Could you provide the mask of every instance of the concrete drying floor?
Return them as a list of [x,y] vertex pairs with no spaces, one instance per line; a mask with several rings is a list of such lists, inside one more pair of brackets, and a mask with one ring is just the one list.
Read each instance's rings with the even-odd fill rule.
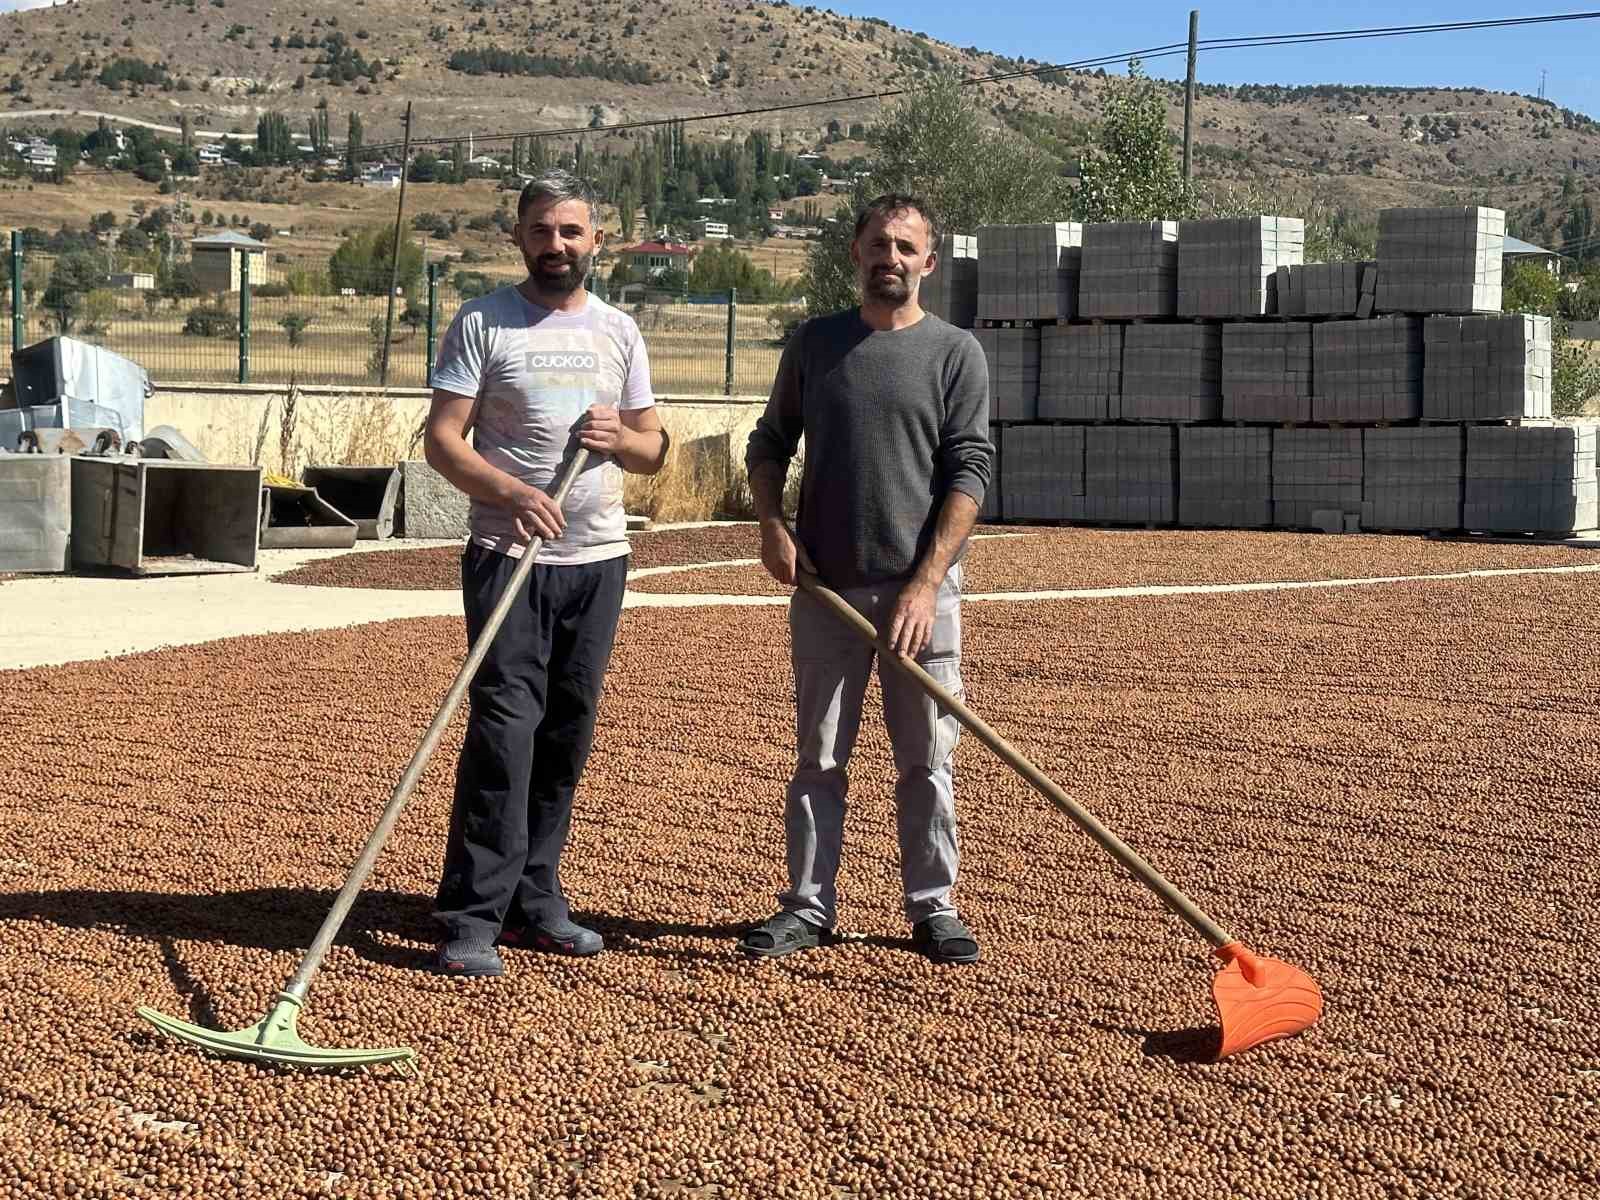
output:
[[[0,1196],[511,1196],[964,1200],[970,1197],[1592,1197],[1600,1187],[1600,925],[1600,727],[1591,657],[1600,629],[1600,583],[1592,562],[1393,582],[1275,581],[1256,591],[1096,591],[1072,598],[974,603],[967,612],[966,683],[974,707],[1240,937],[1311,971],[1328,997],[1324,1022],[1300,1037],[1211,1064],[1206,947],[968,737],[957,752],[964,872],[956,898],[984,941],[985,961],[968,970],[936,970],[910,951],[899,909],[888,747],[868,697],[841,882],[845,943],[779,963],[744,963],[731,949],[739,927],[767,915],[781,878],[781,788],[793,729],[781,608],[711,604],[626,612],[563,876],[579,911],[606,931],[612,952],[582,963],[511,951],[505,979],[474,984],[427,975],[429,916],[461,723],[454,724],[315,986],[301,1032],[323,1045],[412,1044],[423,1074],[296,1075],[211,1059],[152,1035],[132,1014],[142,1002],[222,1028],[253,1023],[292,970],[446,686],[464,647],[452,593],[428,593],[449,616],[241,637],[107,660],[0,673],[0,707],[27,720],[0,748]],[[316,599],[331,625],[350,589],[278,586]],[[7,613],[33,583],[0,586]],[[1178,579],[1209,577],[1198,559]]]

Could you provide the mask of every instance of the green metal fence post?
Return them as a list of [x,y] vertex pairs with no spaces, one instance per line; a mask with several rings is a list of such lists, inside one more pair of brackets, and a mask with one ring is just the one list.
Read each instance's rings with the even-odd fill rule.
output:
[[728,292],[728,303],[726,334],[724,394],[729,396],[733,395],[734,381],[735,333],[737,310],[737,288],[730,288]]
[[23,309],[23,236],[21,230],[13,230],[11,234],[11,287],[12,321],[12,342],[13,352],[21,351],[25,338],[25,323]]
[[431,386],[431,378],[435,363],[437,330],[438,280],[439,262],[428,263],[427,276],[428,280],[427,305],[425,386]]
[[239,305],[239,338],[238,383],[244,384],[249,382],[250,302],[251,296],[249,250],[241,250]]

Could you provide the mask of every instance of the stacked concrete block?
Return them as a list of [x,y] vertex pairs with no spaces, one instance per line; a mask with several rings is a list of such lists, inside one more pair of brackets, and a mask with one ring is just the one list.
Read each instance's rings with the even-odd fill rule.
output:
[[1121,325],[1050,326],[1041,329],[1038,417],[1042,420],[1115,420],[1120,412],[1124,331]]
[[999,423],[1037,420],[1040,370],[1040,330],[1036,327],[1007,329],[979,329],[973,331],[987,358],[990,393],[990,419]]
[[1172,316],[1177,314],[1178,254],[1178,222],[1172,221],[1094,223],[1083,227],[1082,274],[1080,280],[1078,314],[1086,318],[1126,318]]
[[1362,502],[1363,456],[1362,430],[1280,429],[1272,431],[1272,494],[1274,525],[1283,528],[1319,528],[1332,532],[1344,527],[1343,516],[1360,517]]
[[975,322],[980,284],[979,273],[978,240],[975,235],[945,234],[940,239],[937,264],[933,274],[924,278],[919,291],[919,302],[923,309],[958,327],[971,328]]
[[1056,320],[1076,317],[1084,226],[1073,221],[1043,224],[982,226],[978,232],[979,287],[977,317],[984,319]]
[[1456,530],[1462,528],[1464,430],[1459,426],[1371,429],[1363,432],[1363,498],[1360,517],[1364,528],[1382,530]]
[[1367,422],[1413,420],[1422,415],[1424,367],[1422,319],[1407,317],[1385,317],[1362,321],[1325,322],[1313,325],[1313,351],[1314,365],[1312,419],[1318,422]]
[[1176,430],[1166,427],[1091,426],[1081,429],[1085,436],[1085,482],[1084,515],[1089,520],[1119,523],[1168,524],[1176,522],[1177,494]]
[[1272,525],[1272,430],[1261,428],[1184,427],[1178,430],[1179,465],[1178,523],[1189,526],[1236,528],[1260,528]]
[[1388,312],[1439,313],[1499,312],[1502,298],[1502,260],[1506,218],[1502,210],[1479,207],[1387,209],[1379,213],[1377,309]]
[[1277,271],[1304,262],[1304,222],[1301,218],[1261,216],[1255,217],[1180,221],[1178,243],[1178,316],[1233,317],[1263,316],[1271,312]]
[[1003,508],[1005,519],[1032,520],[1057,520],[1082,519],[1085,515],[1085,433],[1094,431],[1078,426],[1012,425],[1002,430]]
[[1229,323],[1222,327],[1222,417],[1228,420],[1274,422],[1310,422],[1312,405],[1312,327],[1308,322],[1284,322],[1272,323]]
[[1591,530],[1600,525],[1600,485],[1597,481],[1597,427],[1593,425],[1559,425],[1551,427],[1466,427],[1466,459],[1463,525],[1468,530],[1492,532],[1573,532]]
[[1277,273],[1276,313],[1281,316],[1370,316],[1375,299],[1377,273],[1375,262],[1341,262],[1325,264],[1305,264],[1280,267]]
[[1549,418],[1551,414],[1552,351],[1550,318],[1521,314],[1487,316],[1429,318],[1425,325],[1425,379],[1422,415],[1424,419],[1457,421]]
[[1218,420],[1222,412],[1222,327],[1215,324],[1185,324],[1171,325],[1135,324],[1125,330],[1120,418],[1127,420],[1191,422]]

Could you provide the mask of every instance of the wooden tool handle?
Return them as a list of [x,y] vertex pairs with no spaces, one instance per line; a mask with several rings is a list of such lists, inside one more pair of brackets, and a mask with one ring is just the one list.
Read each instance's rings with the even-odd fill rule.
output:
[[[404,772],[312,944],[283,991],[295,1000],[303,1000],[311,981],[341,927],[429,761],[509,611],[525,586],[544,540],[535,535],[525,547],[520,560]],[[590,452],[580,444],[560,478],[552,498],[561,507],[586,463]]]
[[1235,940],[1192,901],[1032,763],[911,658],[892,649],[869,620],[814,575],[802,570],[796,574],[798,584],[875,647],[881,657],[909,675],[922,689],[1038,791],[1063,812],[1214,947],[1224,946]]

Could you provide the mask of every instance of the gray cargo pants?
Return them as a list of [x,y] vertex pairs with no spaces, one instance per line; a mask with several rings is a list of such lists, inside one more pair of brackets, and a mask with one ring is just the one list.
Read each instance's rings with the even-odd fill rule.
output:
[[[804,590],[796,590],[790,606],[791,652],[796,685],[798,762],[787,789],[785,817],[789,887],[777,897],[782,908],[829,930],[837,921],[836,875],[840,860],[848,784],[847,767],[859,731],[861,708],[876,651]],[[961,727],[901,671],[883,662],[878,663],[885,719],[897,771],[895,793],[905,912],[910,922],[956,913],[950,897],[959,869],[952,757]],[[959,697],[961,566],[953,566],[939,589],[933,636],[917,661],[945,688]],[[841,595],[886,635],[899,584],[842,591]]]

